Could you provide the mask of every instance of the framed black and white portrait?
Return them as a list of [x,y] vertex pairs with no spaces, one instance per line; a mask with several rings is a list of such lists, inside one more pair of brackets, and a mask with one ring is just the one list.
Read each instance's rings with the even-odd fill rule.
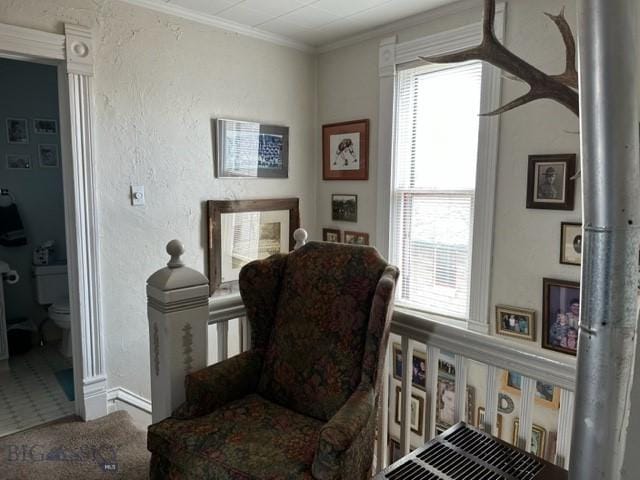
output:
[[533,155],[529,156],[527,187],[527,208],[538,209],[573,210],[574,206],[574,182],[572,178],[575,174],[576,154],[559,154],[557,155]]
[[571,265],[581,265],[582,244],[582,224],[577,223],[561,222],[560,263]]
[[34,131],[36,134],[47,135],[53,135],[57,134],[57,124],[56,120],[52,119],[34,119]]
[[26,119],[14,118],[7,118],[6,121],[7,136],[7,140],[9,144],[28,144],[29,142],[28,123]]
[[331,124],[322,126],[323,170],[323,180],[368,180],[369,119]]
[[39,164],[41,168],[59,168],[58,145],[54,144],[39,144],[38,147],[38,152]]

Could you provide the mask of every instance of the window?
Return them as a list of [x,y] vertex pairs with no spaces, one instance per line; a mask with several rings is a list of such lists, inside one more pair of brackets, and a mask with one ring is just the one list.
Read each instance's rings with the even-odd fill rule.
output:
[[401,269],[401,279],[396,304],[444,316],[465,320],[469,319],[474,208],[480,117],[482,67],[479,61],[453,66],[423,66],[402,70],[397,74],[395,142],[392,191],[391,220],[392,224],[391,255],[393,260]]

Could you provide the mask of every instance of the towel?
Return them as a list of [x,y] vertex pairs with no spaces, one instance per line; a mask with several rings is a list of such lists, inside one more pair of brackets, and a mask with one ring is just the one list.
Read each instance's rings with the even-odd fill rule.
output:
[[19,214],[17,204],[13,203],[7,206],[0,206],[0,245],[7,247],[22,246],[27,244],[27,240],[22,221]]

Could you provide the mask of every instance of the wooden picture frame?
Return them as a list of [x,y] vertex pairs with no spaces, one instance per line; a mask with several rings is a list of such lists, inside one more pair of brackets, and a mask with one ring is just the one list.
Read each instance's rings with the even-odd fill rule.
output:
[[332,221],[354,222],[353,223],[357,222],[358,214],[358,196],[354,194],[332,194],[331,199]]
[[[531,453],[543,459],[545,455],[545,447],[546,437],[547,433],[545,429],[539,425],[533,424],[532,427],[532,436],[531,438],[532,446],[537,448],[531,448]],[[519,428],[519,419],[514,419],[513,430],[513,435],[512,444],[516,446],[518,442]]]
[[496,305],[495,325],[497,334],[513,337],[530,341],[536,341],[536,325],[535,310],[521,308],[502,305]]
[[369,154],[369,119],[351,121],[323,125],[322,130],[323,165],[323,180],[368,180]]
[[[536,404],[546,408],[559,409],[560,403],[560,390],[557,386],[536,380],[536,387],[535,402]],[[521,374],[507,370],[504,370],[502,374],[502,383],[501,390],[512,395],[521,395]]]
[[325,242],[341,243],[341,231],[338,229],[327,228],[323,228],[322,233],[322,240]]
[[[486,412],[485,407],[477,407],[477,416],[476,427],[481,430],[485,432],[485,420]],[[501,413],[497,413],[496,422],[497,438],[502,439],[503,423],[503,417]]]
[[[253,232],[253,236],[250,240],[255,245],[257,239],[259,249],[274,253],[273,244],[279,242],[279,251],[284,253],[293,250],[295,243],[293,233],[300,226],[299,203],[299,198],[286,198],[282,199],[230,200],[217,201],[211,200],[207,202],[208,220],[208,242],[207,242],[209,289],[211,296],[223,283],[231,285],[238,282],[233,273],[240,270],[238,264],[265,257],[248,258],[238,253],[234,254],[233,249],[241,248],[240,242],[236,242],[235,232],[239,229],[249,229]],[[225,275],[225,270],[228,271],[228,265],[236,256],[240,260],[233,266],[233,270],[229,275]],[[263,236],[264,228],[273,232],[273,237],[269,238],[268,233]],[[262,244],[263,240],[272,243],[263,249]],[[231,214],[249,214],[241,216],[226,217]],[[233,235],[229,236],[228,228],[233,230]],[[251,224],[256,218],[258,223]],[[232,250],[227,249],[231,244]],[[277,240],[272,239],[277,235]]]
[[554,279],[543,278],[543,297],[542,348],[553,350],[575,356],[577,352],[580,294],[580,286],[578,282]]
[[581,266],[582,244],[582,223],[561,222],[560,261],[561,264]]
[[526,208],[533,209],[573,210],[575,197],[575,180],[570,179],[575,175],[576,159],[576,154],[555,154],[553,155],[530,155],[528,161],[527,192]]
[[[413,350],[413,356],[412,381],[412,385],[422,391],[426,391],[427,358],[426,353]],[[401,345],[398,343],[393,343],[392,348],[392,374],[394,378],[401,381],[403,370]]]
[[288,178],[289,156],[289,127],[263,124],[256,122],[220,118],[212,120],[212,125],[214,140],[215,178]]
[[[423,435],[424,427],[424,398],[416,395],[412,394],[411,403],[411,409],[408,416],[409,418],[411,432],[412,432],[420,436]],[[402,396],[402,389],[400,386],[396,386],[396,396],[395,421],[398,425],[401,425],[401,418],[400,407]],[[416,416],[414,419],[412,413],[416,412]]]
[[344,243],[348,244],[359,245],[369,245],[369,234],[364,232],[344,231]]

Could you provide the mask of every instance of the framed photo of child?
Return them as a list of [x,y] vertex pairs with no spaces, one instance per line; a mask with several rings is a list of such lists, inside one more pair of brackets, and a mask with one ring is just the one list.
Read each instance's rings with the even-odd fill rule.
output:
[[578,339],[578,329],[580,309],[580,287],[578,282],[543,278],[543,320],[542,347],[548,349],[570,354],[576,356]]

